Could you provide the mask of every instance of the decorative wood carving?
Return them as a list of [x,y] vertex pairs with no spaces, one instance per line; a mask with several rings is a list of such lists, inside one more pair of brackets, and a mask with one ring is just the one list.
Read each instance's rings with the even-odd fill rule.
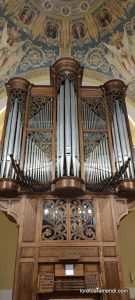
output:
[[89,272],[85,273],[85,284],[86,288],[97,289],[95,288],[100,288],[100,283],[99,274],[100,273],[96,272],[92,271],[94,272]]
[[59,279],[58,281],[58,278],[55,282],[55,288],[56,292],[58,289],[59,291],[62,290],[80,290],[80,288],[85,288],[85,284],[83,279],[79,278],[61,278],[61,280]]
[[6,213],[7,217],[9,217],[11,221],[15,222],[15,224],[16,222],[18,226],[19,225],[20,217],[20,206],[21,208],[20,200],[11,200],[7,199],[9,200],[3,200],[5,201],[0,200],[0,210]]
[[50,292],[54,290],[54,274],[52,273],[42,272],[39,274],[38,283],[38,291],[41,292]]

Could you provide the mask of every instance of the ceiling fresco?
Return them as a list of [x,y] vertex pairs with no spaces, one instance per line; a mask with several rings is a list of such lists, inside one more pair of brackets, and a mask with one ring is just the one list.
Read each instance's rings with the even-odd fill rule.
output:
[[38,0],[0,0],[0,84],[1,92],[4,92],[4,84],[11,76],[21,76],[29,79],[35,76],[37,78],[42,75],[48,74],[49,66],[53,64],[56,59],[62,56],[71,56],[78,60],[85,69],[84,73],[87,78],[90,77],[97,80],[102,83],[111,78],[119,78],[125,81],[128,86],[128,94],[134,106],[135,98],[134,94],[135,88],[135,0]]

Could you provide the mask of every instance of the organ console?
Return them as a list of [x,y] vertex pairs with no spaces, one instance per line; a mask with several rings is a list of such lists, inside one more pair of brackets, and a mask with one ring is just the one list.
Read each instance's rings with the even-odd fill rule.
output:
[[[73,58],[62,58],[55,62],[50,70],[51,86],[45,86],[32,85],[27,80],[18,77],[10,79],[6,85],[8,100],[3,133],[0,169],[0,202],[5,204],[1,208],[19,224],[19,232],[16,261],[13,295],[13,300],[35,300],[63,298],[66,291],[66,298],[113,299],[114,293],[105,293],[102,289],[115,289],[115,299],[130,299],[127,291],[121,295],[117,290],[124,287],[119,254],[117,227],[121,218],[126,215],[134,202],[135,180],[135,171],[132,150],[132,144],[125,102],[126,86],[121,80],[111,80],[98,87],[81,86],[83,69]],[[92,293],[92,289],[97,288],[96,292]],[[85,292],[89,288],[89,294]],[[79,290],[83,288],[83,293]]]

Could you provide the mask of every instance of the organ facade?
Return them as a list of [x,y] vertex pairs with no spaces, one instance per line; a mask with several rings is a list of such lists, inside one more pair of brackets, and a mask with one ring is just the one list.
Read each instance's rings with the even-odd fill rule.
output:
[[[116,300],[129,299],[129,294],[127,290],[123,293],[118,292],[124,285],[119,250],[117,229],[121,218],[130,212],[134,206],[135,174],[131,135],[129,127],[125,101],[126,87],[121,80],[112,80],[99,87],[82,86],[83,68],[74,60],[70,58],[61,58],[50,69],[51,84],[47,86],[32,85],[26,80],[18,77],[10,79],[6,85],[8,100],[2,142],[0,173],[0,207],[7,215],[11,219],[16,222],[19,228],[13,292],[13,300],[74,299],[84,298],[95,299],[114,299],[114,292]],[[104,289],[113,291],[108,293],[103,291]]]

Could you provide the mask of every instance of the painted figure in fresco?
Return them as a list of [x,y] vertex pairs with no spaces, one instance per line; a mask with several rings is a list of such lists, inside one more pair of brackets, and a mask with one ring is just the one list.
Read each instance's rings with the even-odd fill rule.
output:
[[109,63],[113,65],[115,65],[118,70],[125,78],[125,79],[130,80],[131,78],[131,77],[135,76],[135,37],[133,36],[128,36],[126,29],[124,29],[124,33],[122,41],[120,39],[115,42],[115,46],[113,45],[107,44],[105,43],[106,48],[107,46],[108,52],[106,55],[106,58]]
[[50,1],[46,1],[44,5],[45,9],[49,11],[50,10],[52,9],[52,2]]
[[26,5],[26,7],[25,5],[21,11],[20,10],[19,16],[20,20],[25,24],[27,25],[31,24],[32,21],[34,16],[34,12],[32,8],[28,5]]
[[62,13],[64,16],[68,16],[70,13],[70,8],[67,6],[65,6],[64,8],[63,6]]
[[85,36],[85,32],[84,25],[81,23],[77,23],[79,24],[75,24],[73,27],[73,28],[72,32],[75,39],[79,39],[84,37]]
[[11,35],[8,34],[7,29],[7,22],[6,22],[3,30],[2,33],[0,41],[0,76],[3,76],[9,69],[11,67],[16,63],[20,61],[23,55],[21,49],[24,42],[18,42],[18,38],[17,33],[18,31],[14,29],[11,31]]
[[58,36],[58,28],[57,24],[53,23],[54,22],[50,22],[49,24],[48,22],[46,29],[46,33],[47,37],[54,39]]
[[101,10],[97,15],[98,20],[99,24],[103,27],[107,27],[111,22],[112,21],[112,17],[110,13],[107,9],[103,8],[105,9],[101,9]]
[[80,4],[80,7],[82,11],[87,11],[89,7],[88,2],[84,1],[83,0]]

